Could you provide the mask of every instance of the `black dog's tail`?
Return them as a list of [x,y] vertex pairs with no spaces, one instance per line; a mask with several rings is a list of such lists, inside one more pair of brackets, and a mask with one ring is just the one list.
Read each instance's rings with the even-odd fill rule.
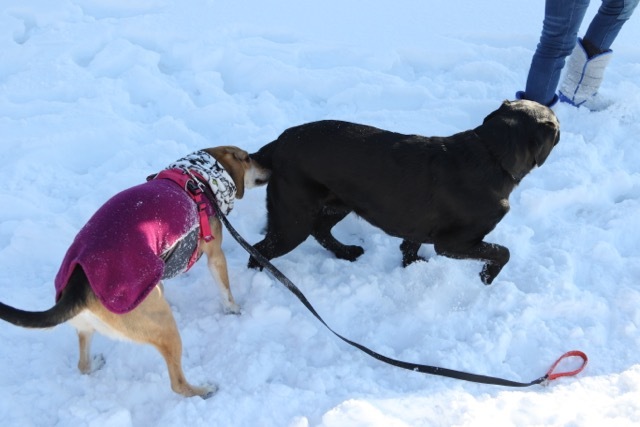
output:
[[87,301],[91,290],[88,281],[84,272],[80,267],[76,267],[70,278],[69,282],[57,303],[51,308],[45,311],[37,312],[25,311],[0,303],[0,318],[17,326],[28,328],[50,328],[60,324],[74,317],[82,311],[87,305]]
[[249,155],[251,158],[265,168],[273,171],[273,151],[275,150],[277,143],[277,139],[265,145],[256,152]]

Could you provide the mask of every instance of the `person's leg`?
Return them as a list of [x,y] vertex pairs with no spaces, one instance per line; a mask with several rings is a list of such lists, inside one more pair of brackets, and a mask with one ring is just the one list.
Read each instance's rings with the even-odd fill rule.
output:
[[540,41],[533,56],[524,93],[519,92],[516,97],[532,100],[545,105],[552,105],[557,101],[556,92],[562,70],[565,64],[565,59],[572,51],[576,44],[578,31],[587,9],[590,0],[545,0],[545,15]]
[[603,0],[602,4],[593,20],[592,20],[584,37],[583,44],[590,57],[610,49],[613,42],[624,24],[631,16],[638,4],[639,0]]
[[583,39],[578,42],[568,61],[567,70],[559,92],[560,100],[578,107],[583,106],[591,110],[600,110],[606,108],[611,102],[596,95],[603,80],[605,70],[611,58],[612,52],[610,48],[612,44],[623,25],[630,17],[638,3],[638,0],[603,0],[598,12],[592,21]]

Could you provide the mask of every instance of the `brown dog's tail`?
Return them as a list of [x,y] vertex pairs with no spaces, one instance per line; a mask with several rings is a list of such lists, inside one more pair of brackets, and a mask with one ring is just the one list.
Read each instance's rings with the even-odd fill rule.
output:
[[90,288],[88,281],[84,272],[80,267],[76,267],[69,280],[69,282],[57,303],[52,307],[46,311],[36,312],[25,311],[7,305],[0,302],[0,318],[17,326],[28,328],[50,328],[65,322],[79,314],[87,305]]

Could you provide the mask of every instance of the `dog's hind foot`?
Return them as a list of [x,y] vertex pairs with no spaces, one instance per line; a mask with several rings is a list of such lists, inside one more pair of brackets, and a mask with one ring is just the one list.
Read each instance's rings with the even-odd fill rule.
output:
[[218,387],[217,386],[212,384],[207,386],[203,388],[204,393],[199,395],[201,398],[205,400],[210,398],[217,393],[218,389]]
[[105,357],[101,354],[97,354],[90,358],[89,363],[85,363],[83,360],[78,363],[78,368],[82,374],[86,374],[87,375],[97,371],[101,369],[105,366],[106,361]]
[[204,386],[200,387],[193,386],[186,382],[187,381],[183,378],[174,384],[172,381],[172,390],[177,393],[185,397],[193,397],[198,396],[204,399],[208,399],[214,395],[218,390],[217,385],[213,384],[208,384]]

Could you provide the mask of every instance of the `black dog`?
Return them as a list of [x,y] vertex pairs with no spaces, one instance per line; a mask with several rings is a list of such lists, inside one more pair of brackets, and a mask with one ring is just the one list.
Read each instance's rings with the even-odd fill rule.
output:
[[[288,253],[311,235],[338,258],[353,261],[365,252],[361,247],[344,245],[333,237],[330,229],[352,211],[390,235],[402,238],[401,248],[404,266],[421,259],[417,254],[422,243],[433,243],[436,253],[458,259],[476,259],[485,262],[480,275],[484,284],[490,284],[509,260],[509,249],[482,241],[509,210],[509,195],[523,177],[535,167],[542,165],[559,139],[559,121],[550,109],[532,101],[503,102],[500,108],[487,116],[480,127],[447,137],[428,137],[395,133],[368,126],[338,121],[321,121],[290,128],[250,157],[272,172],[267,189],[268,222],[266,237],[254,247],[268,259]],[[249,267],[258,268],[257,260],[250,258]]]

